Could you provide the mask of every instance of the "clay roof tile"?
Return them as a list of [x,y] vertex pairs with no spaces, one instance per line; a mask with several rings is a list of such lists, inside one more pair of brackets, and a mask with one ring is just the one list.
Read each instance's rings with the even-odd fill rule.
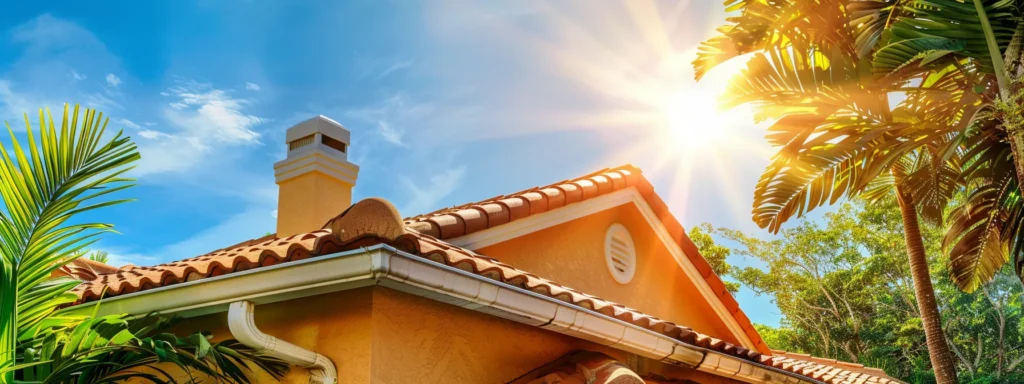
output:
[[[782,369],[807,366],[815,371],[821,370],[822,364],[805,360],[811,356],[795,354],[769,356],[642,313],[634,309],[584,293],[515,268],[492,258],[446,243],[444,239],[457,237],[611,192],[634,186],[650,201],[662,219],[678,232],[673,237],[695,264],[704,261],[667,209],[635,167],[626,166],[595,173],[578,179],[439,211],[402,220],[392,205],[382,199],[367,199],[357,203],[329,222],[322,230],[281,238],[267,236],[247,241],[200,256],[150,267],[129,266],[110,273],[98,274],[95,279],[84,282],[72,290],[79,296],[78,303],[93,301],[104,295],[108,297],[296,260],[328,254],[371,244],[388,244],[417,256],[596,311],[690,344]],[[715,274],[705,276],[734,313],[743,314]],[[747,324],[743,329],[763,346],[755,330]],[[745,316],[737,316],[738,321],[749,323]]]

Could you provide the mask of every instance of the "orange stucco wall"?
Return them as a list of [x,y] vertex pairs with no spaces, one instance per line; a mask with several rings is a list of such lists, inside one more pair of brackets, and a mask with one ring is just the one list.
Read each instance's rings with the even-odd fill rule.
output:
[[[564,355],[582,349],[601,352],[625,363],[627,353],[531,326],[385,288],[376,288],[373,293],[372,384],[457,383],[505,383]],[[687,379],[710,384],[736,382],[692,370],[675,367],[648,360],[646,371],[677,379]]]
[[[255,312],[257,326],[264,332],[305,348],[316,351],[332,359],[340,373],[338,384],[370,383],[370,356],[373,322],[371,317],[373,294],[371,287],[257,306]],[[187,320],[179,326],[188,331],[209,330],[218,339],[230,338],[225,312]],[[308,371],[294,367],[281,382],[292,384],[308,384]],[[265,375],[255,375],[254,383],[274,383],[273,379]]]
[[[637,309],[645,313],[689,327],[699,332],[734,343],[740,343],[729,330],[655,233],[634,204],[626,204],[578,219],[476,250],[480,253],[495,258],[521,269],[587,293]],[[604,257],[604,240],[608,226],[617,222],[625,226],[632,236],[637,252],[637,267],[633,280],[625,285],[617,282],[607,269]]]
[[[618,350],[474,311],[382,287],[371,287],[258,306],[256,310],[256,323],[262,331],[330,357],[337,365],[340,383],[409,384],[429,383],[505,383],[566,354],[583,349],[601,352],[625,362],[628,354]],[[696,371],[647,360],[644,373],[655,373],[669,378],[687,379],[710,384],[735,382]],[[181,332],[209,330],[219,339],[231,337],[226,325],[226,314],[222,313],[187,320],[178,326]],[[308,383],[308,372],[301,368],[293,368],[281,382],[293,384]],[[264,375],[256,375],[253,382],[270,383],[275,381]]]

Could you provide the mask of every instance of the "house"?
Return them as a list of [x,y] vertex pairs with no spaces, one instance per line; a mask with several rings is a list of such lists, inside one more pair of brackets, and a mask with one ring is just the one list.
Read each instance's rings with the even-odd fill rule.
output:
[[235,338],[296,365],[283,381],[291,383],[876,383],[898,382],[876,368],[771,350],[638,168],[629,165],[607,169],[573,179],[404,219],[387,200],[374,198],[350,202],[360,169],[347,160],[350,133],[331,119],[318,116],[292,127],[287,132],[288,157],[275,165],[279,196],[277,234],[251,240],[202,255],[155,266],[125,266],[113,272],[89,262],[86,273],[71,273],[85,281],[75,289],[81,311],[103,296],[100,313],[148,314],[155,311],[186,317],[183,327]]

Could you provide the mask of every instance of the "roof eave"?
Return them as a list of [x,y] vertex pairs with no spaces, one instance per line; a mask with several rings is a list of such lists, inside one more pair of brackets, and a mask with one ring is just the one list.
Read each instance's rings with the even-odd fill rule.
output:
[[[122,313],[145,315],[156,312],[190,317],[226,311],[231,302],[246,300],[259,304],[276,302],[375,285],[383,286],[602,344],[674,365],[685,366],[751,383],[819,383],[815,380],[751,361],[710,351],[594,311],[400,251],[388,245],[379,244],[369,247],[142,291],[103,300],[98,309],[100,315]],[[90,312],[97,309],[94,303],[85,303],[66,309],[75,312]]]

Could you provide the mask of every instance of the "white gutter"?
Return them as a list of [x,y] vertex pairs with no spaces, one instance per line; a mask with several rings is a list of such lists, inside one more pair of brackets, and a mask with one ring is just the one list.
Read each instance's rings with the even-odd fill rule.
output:
[[233,337],[243,344],[267,355],[310,370],[309,384],[337,384],[337,371],[334,363],[324,355],[303,348],[266,334],[260,331],[255,324],[254,315],[255,305],[248,301],[242,300],[230,304],[228,312],[228,326]]
[[[153,312],[172,313],[187,317],[225,311],[229,304],[245,301],[260,304],[287,300],[373,285],[383,286],[587,340],[673,365],[684,366],[750,383],[822,383],[807,377],[691,345],[652,331],[591,310],[406,253],[385,245],[376,245],[368,248],[332,254],[193,281],[105,299],[99,309],[99,314],[126,313],[142,316]],[[92,311],[93,307],[86,303],[69,309],[76,312]],[[261,333],[251,324],[257,334],[270,337]]]

